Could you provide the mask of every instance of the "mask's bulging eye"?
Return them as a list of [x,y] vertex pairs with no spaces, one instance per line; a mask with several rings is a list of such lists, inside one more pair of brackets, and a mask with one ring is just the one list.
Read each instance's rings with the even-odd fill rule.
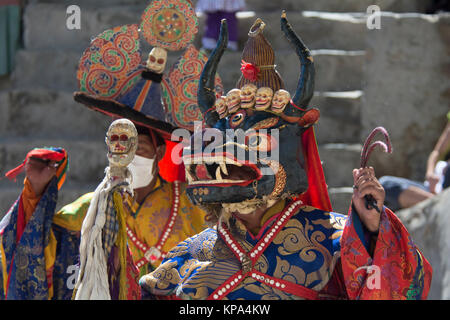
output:
[[253,132],[255,133],[250,133],[246,138],[246,144],[250,150],[256,150],[264,152],[269,151],[276,147],[277,143],[275,139],[275,138],[268,134],[259,133],[257,132]]
[[151,62],[155,62],[156,60],[157,59],[153,56],[150,56],[149,59]]
[[238,126],[244,121],[245,115],[245,111],[242,110],[238,112],[231,116],[229,121],[230,127],[234,128]]
[[117,135],[111,135],[110,140],[112,142],[120,141],[119,140],[119,136]]
[[128,136],[124,134],[120,135],[120,141],[128,141]]
[[157,61],[158,64],[162,64],[166,61],[165,60],[161,58],[157,60]]

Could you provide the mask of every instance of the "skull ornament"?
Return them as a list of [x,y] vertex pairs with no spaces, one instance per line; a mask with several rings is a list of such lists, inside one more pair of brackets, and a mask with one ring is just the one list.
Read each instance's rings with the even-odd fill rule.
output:
[[255,102],[255,97],[257,90],[257,89],[256,85],[252,84],[245,84],[241,89],[240,99],[241,101],[241,108],[250,108],[254,106]]
[[164,49],[159,47],[155,47],[150,51],[146,64],[147,68],[156,73],[159,74],[163,73],[164,70],[166,65],[167,59],[167,51]]
[[219,115],[220,120],[221,119],[227,116],[228,112],[226,102],[226,97],[224,96],[222,96],[215,100],[215,107],[216,111]]
[[231,90],[230,90],[226,96],[226,102],[229,114],[235,113],[240,107],[240,98],[241,90],[236,88]]
[[290,101],[291,97],[289,92],[283,89],[279,89],[281,90],[276,91],[274,95],[272,100],[271,111],[275,113],[282,113],[284,110],[288,102]]
[[138,134],[133,122],[127,119],[118,119],[111,123],[110,128],[109,126],[105,140],[108,147],[108,153],[107,155],[110,168],[115,167],[122,167],[124,168],[133,160],[138,144],[137,136]]
[[259,111],[265,110],[270,106],[273,94],[273,90],[271,88],[267,87],[262,87],[257,90],[255,99],[256,101],[255,109]]

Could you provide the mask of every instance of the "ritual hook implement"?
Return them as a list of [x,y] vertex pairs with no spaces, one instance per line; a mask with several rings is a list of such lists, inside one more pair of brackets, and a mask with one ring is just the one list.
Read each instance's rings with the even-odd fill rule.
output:
[[[361,157],[360,168],[366,168],[369,157],[373,150],[379,145],[386,153],[392,153],[392,148],[388,132],[384,127],[376,127],[369,135],[366,140],[363,146],[361,153]],[[378,212],[381,213],[377,205],[375,200],[372,195],[365,195],[366,208],[369,210],[373,208]],[[384,136],[385,142],[379,140],[372,142],[373,138],[377,133],[381,133]]]

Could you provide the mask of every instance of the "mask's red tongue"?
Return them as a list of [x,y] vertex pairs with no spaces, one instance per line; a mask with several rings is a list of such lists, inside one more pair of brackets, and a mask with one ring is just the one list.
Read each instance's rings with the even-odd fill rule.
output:
[[196,171],[196,175],[199,180],[207,180],[211,179],[209,178],[207,170],[205,165],[203,164],[199,164],[198,166],[197,164],[195,171]]

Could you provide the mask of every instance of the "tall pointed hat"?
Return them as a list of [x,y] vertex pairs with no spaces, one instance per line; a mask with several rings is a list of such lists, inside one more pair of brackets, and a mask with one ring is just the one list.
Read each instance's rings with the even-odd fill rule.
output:
[[242,59],[241,68],[242,74],[236,85],[237,88],[241,88],[246,84],[254,84],[258,87],[271,87],[274,91],[285,88],[283,80],[275,68],[275,54],[270,44],[263,34],[265,23],[258,17],[248,33],[249,37],[242,52]]

